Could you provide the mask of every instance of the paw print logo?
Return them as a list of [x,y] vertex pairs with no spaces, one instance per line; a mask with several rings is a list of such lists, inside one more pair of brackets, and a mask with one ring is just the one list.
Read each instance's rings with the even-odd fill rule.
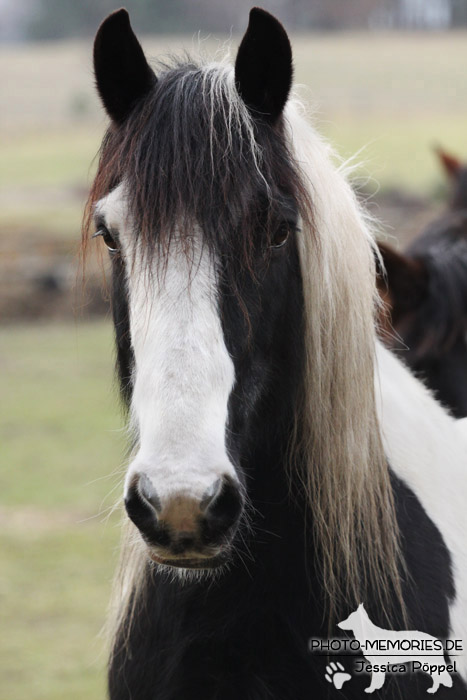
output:
[[339,690],[343,687],[344,683],[351,679],[351,675],[345,671],[343,665],[338,662],[332,662],[326,666],[326,673],[325,678],[329,683],[333,684],[335,688]]

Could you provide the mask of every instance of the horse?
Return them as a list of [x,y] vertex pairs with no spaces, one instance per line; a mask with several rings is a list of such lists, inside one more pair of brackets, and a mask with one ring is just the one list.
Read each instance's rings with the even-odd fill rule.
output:
[[[311,651],[310,640],[343,634],[336,625],[363,601],[372,620],[381,627],[421,630],[439,639],[467,639],[466,493],[465,474],[467,441],[454,420],[394,356],[378,342],[375,330],[375,244],[368,220],[327,145],[309,123],[292,89],[292,49],[284,26],[265,10],[253,8],[232,68],[227,60],[168,59],[151,68],[122,8],[102,22],[93,44],[96,87],[110,120],[88,202],[82,244],[99,241],[109,249],[118,376],[133,444],[123,487],[126,512],[121,555],[109,617],[111,641],[108,680],[110,700],[267,700],[304,700],[335,697],[360,698],[366,682],[351,672],[352,657],[337,654],[331,666],[328,652]],[[430,680],[424,673],[390,678],[379,697],[421,699]],[[466,697],[467,659],[460,652],[449,696],[450,700]],[[331,683],[335,667],[350,673]]]
[[467,167],[456,157],[437,146],[436,152],[442,166],[452,185],[452,191],[447,210],[436,220],[427,226],[401,254],[386,242],[379,242],[379,248],[384,267],[378,267],[378,283],[380,294],[385,303],[381,316],[383,336],[390,347],[403,351],[404,360],[418,376],[423,379],[438,399],[458,418],[467,417]]
[[448,211],[426,227],[402,253],[385,242],[379,242],[379,249],[384,265],[379,271],[378,286],[385,305],[381,317],[384,337],[389,346],[399,351],[408,365],[428,386],[439,400],[458,418],[467,417],[467,209]]

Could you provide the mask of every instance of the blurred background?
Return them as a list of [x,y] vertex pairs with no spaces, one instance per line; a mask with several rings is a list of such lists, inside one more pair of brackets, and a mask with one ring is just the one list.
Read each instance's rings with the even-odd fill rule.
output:
[[[125,437],[112,375],[112,335],[102,268],[95,259],[88,262],[84,286],[78,253],[81,217],[106,119],[94,93],[91,59],[93,33],[103,17],[118,6],[109,0],[0,0],[0,188],[0,673],[0,700],[96,700],[105,696],[105,643],[100,635],[118,550],[119,514],[112,507],[122,497],[120,484],[125,452]],[[450,187],[432,148],[438,144],[467,162],[467,0],[272,0],[259,3],[277,15],[290,32],[295,54],[296,79],[318,129],[330,139],[344,159],[357,152],[357,185],[373,214],[383,221],[383,230],[404,243],[445,207]],[[230,39],[233,53],[247,24],[250,0],[127,0],[126,5],[149,57],[185,49],[207,53],[223,50]]]

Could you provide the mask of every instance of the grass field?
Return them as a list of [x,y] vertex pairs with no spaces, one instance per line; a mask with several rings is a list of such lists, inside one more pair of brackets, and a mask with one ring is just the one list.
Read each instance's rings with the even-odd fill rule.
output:
[[[104,646],[98,635],[103,623],[118,540],[118,518],[107,513],[121,493],[119,478],[126,444],[112,386],[111,324],[104,322],[0,326],[1,397],[0,508],[0,700],[98,700],[104,696]],[[345,158],[360,150],[366,164],[361,173],[386,188],[394,187],[431,194],[439,189],[444,179],[429,148],[437,141],[467,159],[467,85],[464,68],[467,62],[467,33],[392,36],[352,34],[295,37],[296,81],[309,86],[299,91],[310,106],[317,124]],[[92,165],[106,122],[93,91],[90,44],[76,42],[0,48],[0,66],[3,88],[0,94],[0,121],[2,157],[0,163],[0,254],[23,256],[33,236],[78,241],[82,206],[93,170]],[[142,42],[150,55],[198,43],[188,39],[147,39]],[[202,43],[207,52],[221,45],[212,40]]]
[[96,699],[104,697],[104,645],[99,633],[103,624],[119,537],[118,517],[108,512],[120,496],[119,479],[125,446],[122,423],[112,389],[112,341],[110,323],[99,323],[23,326],[0,328],[1,395],[2,399],[0,483],[1,487],[0,526],[0,696],[3,700],[69,700]]

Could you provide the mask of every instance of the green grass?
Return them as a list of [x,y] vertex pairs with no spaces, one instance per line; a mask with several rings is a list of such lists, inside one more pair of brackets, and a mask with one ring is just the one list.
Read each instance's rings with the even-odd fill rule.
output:
[[105,643],[100,635],[109,595],[111,574],[114,565],[117,534],[115,529],[87,525],[59,526],[38,532],[32,527],[3,532],[0,538],[0,556],[2,563],[0,578],[2,605],[0,609],[0,696],[6,700],[83,700],[101,700],[105,695]]
[[2,453],[2,504],[19,506],[31,504],[41,507],[49,507],[85,509],[91,514],[98,511],[113,482],[109,475],[121,464],[125,441],[117,408],[117,399],[112,390],[112,374],[113,354],[111,330],[107,324],[84,323],[0,328],[0,342],[3,372],[1,395],[9,399],[4,405],[1,431]]
[[43,187],[85,185],[87,179],[90,180],[93,172],[92,161],[99,148],[102,132],[98,127],[74,125],[64,126],[57,129],[37,129],[20,134],[16,131],[2,147],[2,168],[0,172],[0,186],[16,187],[20,186],[29,187],[38,186]]
[[2,401],[0,477],[1,496],[0,517],[0,630],[0,698],[7,700],[97,700],[104,697],[106,655],[103,640],[98,636],[104,622],[112,574],[116,561],[119,535],[118,516],[108,517],[108,510],[121,496],[120,475],[125,446],[122,424],[112,387],[112,337],[110,324],[102,322],[64,325],[48,325],[0,328],[1,389]]
[[64,126],[53,131],[46,129],[28,131],[20,136],[16,131],[2,148],[2,164],[0,170],[0,187],[3,191],[3,199],[0,211],[0,230],[7,236],[12,229],[36,231],[38,235],[51,234],[78,238],[86,195],[96,168],[96,159],[103,131],[91,125],[74,127]]
[[[467,119],[465,115],[442,115],[436,118],[408,117],[404,120],[403,130],[395,128],[393,118],[379,118],[377,122],[370,118],[362,118],[357,121],[323,122],[319,124],[321,132],[328,137],[342,158],[355,158],[355,163],[363,163],[356,171],[356,175],[374,184],[369,188],[373,191],[379,187],[383,190],[395,188],[418,194],[433,196],[445,188],[446,179],[441,169],[433,147],[441,141],[443,146],[454,153],[458,153],[465,141]],[[441,140],[439,134],[445,134]]]
[[463,77],[463,66],[467,60],[467,38],[464,32],[455,33],[383,34],[341,34],[299,37],[294,43],[296,82],[304,85],[303,97],[315,113],[315,121],[320,131],[329,138],[340,155],[347,158],[358,152],[357,160],[363,160],[366,166],[358,172],[375,180],[383,190],[397,188],[428,195],[435,193],[443,186],[444,178],[432,150],[433,144],[441,144],[467,160],[465,137],[467,120],[467,83]]

